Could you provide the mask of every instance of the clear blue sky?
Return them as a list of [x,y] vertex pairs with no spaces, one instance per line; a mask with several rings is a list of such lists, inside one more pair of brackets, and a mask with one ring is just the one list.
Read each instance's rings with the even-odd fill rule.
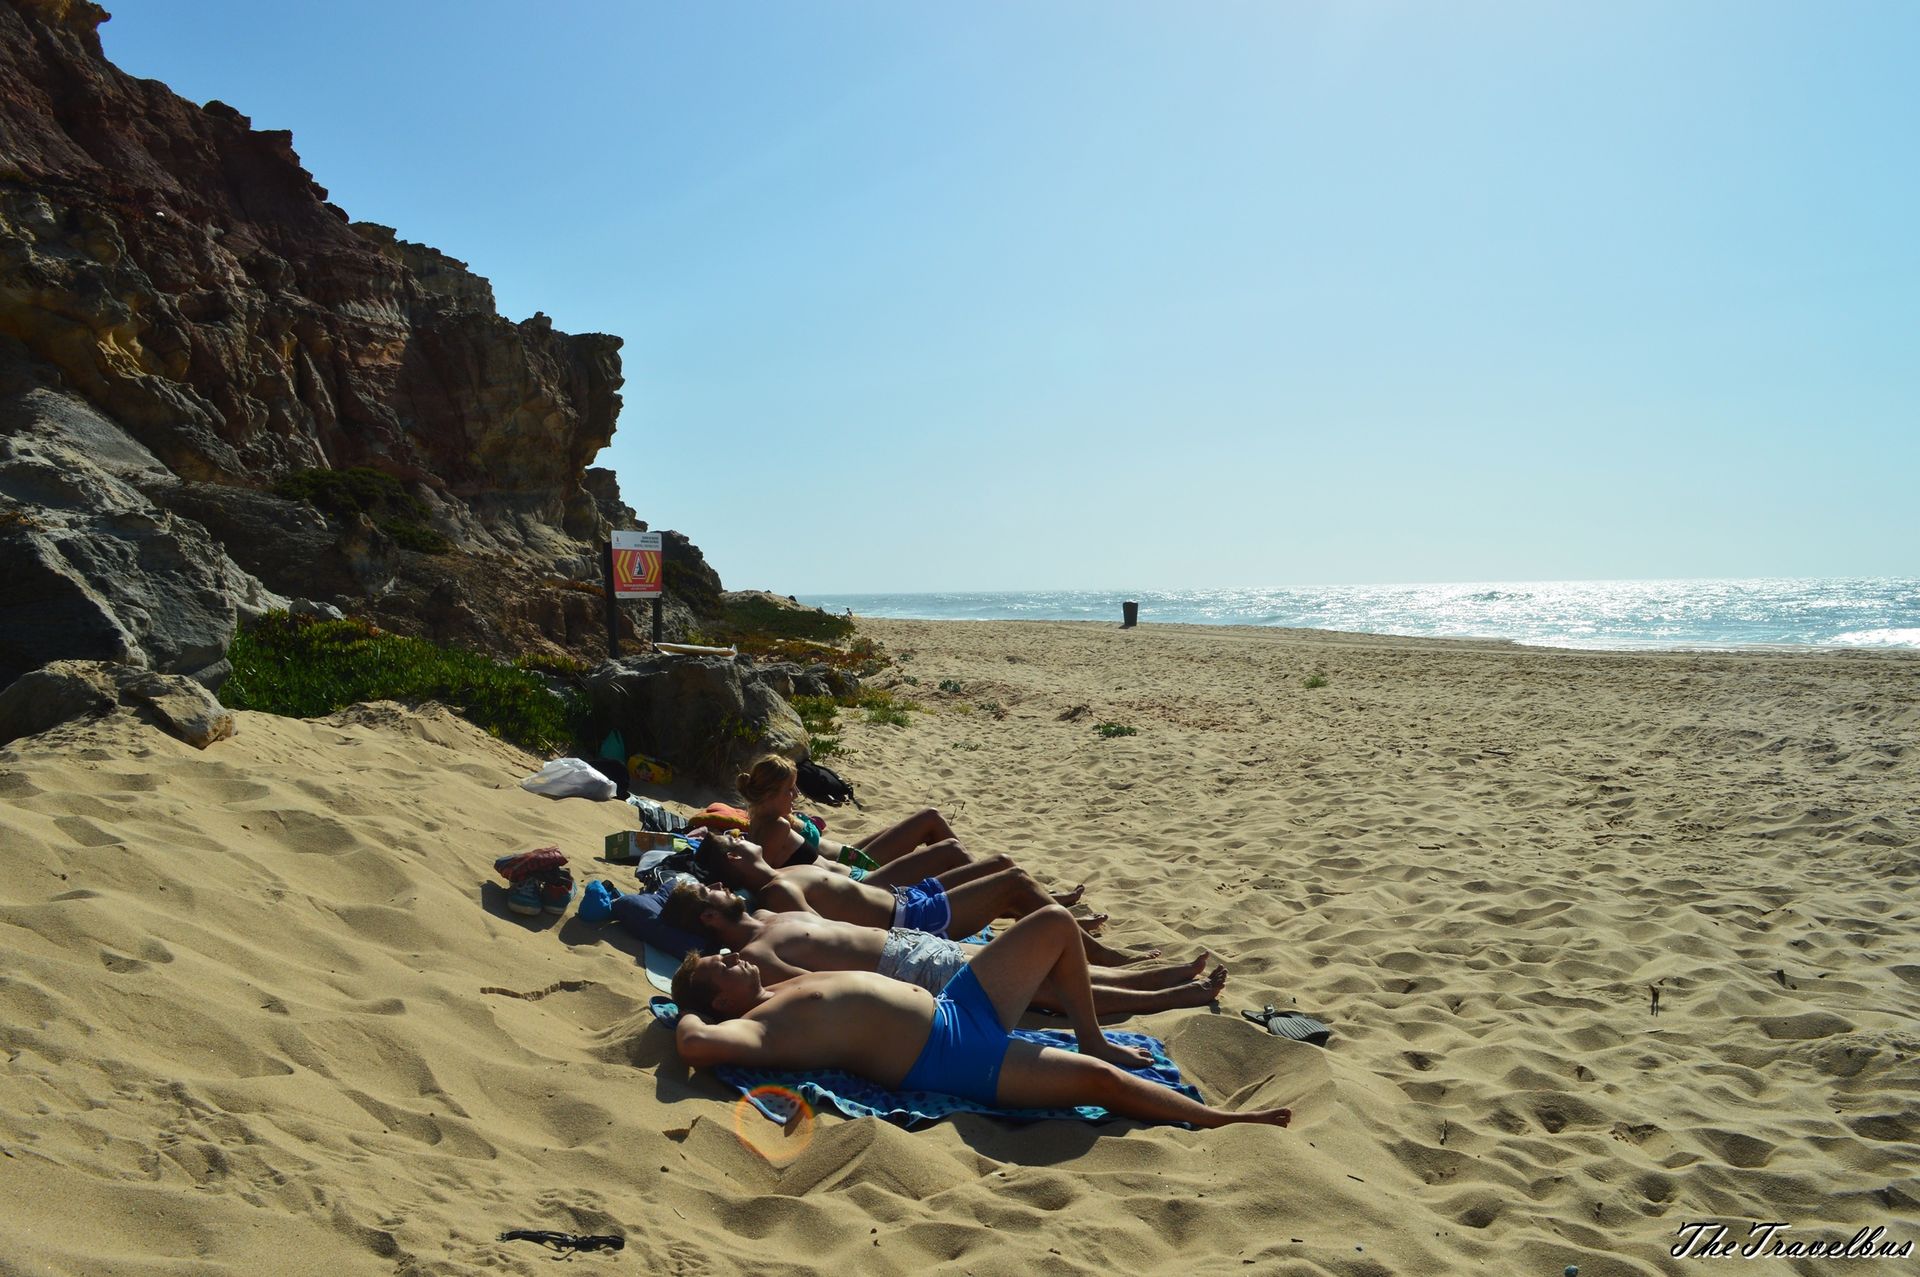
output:
[[1920,573],[1920,88],[1920,5],[1907,0],[1549,3],[812,2],[130,1],[101,30],[109,58],[196,101],[216,97],[293,138],[305,164],[348,212],[460,257],[493,282],[504,314],[625,337],[625,411],[604,463],[644,519],[691,535],[731,587],[809,592]]

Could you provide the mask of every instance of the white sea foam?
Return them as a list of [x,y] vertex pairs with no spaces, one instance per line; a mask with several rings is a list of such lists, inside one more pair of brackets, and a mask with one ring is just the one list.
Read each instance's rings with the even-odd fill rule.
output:
[[1862,647],[1907,647],[1920,648],[1920,627],[1912,628],[1887,628],[1853,631],[1837,635],[1826,641],[1833,646]]
[[1172,591],[1050,591],[817,595],[805,600],[836,612],[848,608],[861,615],[926,619],[1020,619],[1119,622],[1122,600],[1138,601],[1143,623],[1273,626],[1426,637],[1491,638],[1528,645],[1610,650],[1775,647],[1855,647],[1920,648],[1920,580],[1879,578],[1537,582],[1254,588]]

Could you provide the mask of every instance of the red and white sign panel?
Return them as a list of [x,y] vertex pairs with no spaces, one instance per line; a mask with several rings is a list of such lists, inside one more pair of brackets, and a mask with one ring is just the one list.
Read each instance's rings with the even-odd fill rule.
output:
[[611,535],[614,595],[618,599],[657,598],[663,593],[663,567],[661,534],[656,532],[613,531]]

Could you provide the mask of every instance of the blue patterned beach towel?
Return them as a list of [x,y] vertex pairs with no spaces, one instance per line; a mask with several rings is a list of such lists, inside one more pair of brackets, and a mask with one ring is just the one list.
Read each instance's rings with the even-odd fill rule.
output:
[[[754,1069],[725,1066],[712,1070],[719,1081],[738,1090],[764,1116],[783,1125],[793,1116],[796,1099],[803,1100],[814,1112],[833,1111],[848,1117],[872,1116],[891,1121],[910,1129],[961,1112],[976,1112],[1022,1121],[1057,1119],[1102,1122],[1114,1116],[1098,1106],[1043,1109],[1001,1109],[939,1092],[888,1090],[854,1074],[835,1070],[797,1071]],[[1132,1072],[1199,1101],[1199,1090],[1185,1083],[1158,1038],[1130,1032],[1107,1032],[1107,1038],[1118,1044],[1148,1049],[1155,1064]],[[1074,1038],[1068,1031],[1014,1029],[1012,1038],[1074,1051]],[[678,1007],[667,998],[653,998],[649,1009],[670,1029],[678,1022]]]

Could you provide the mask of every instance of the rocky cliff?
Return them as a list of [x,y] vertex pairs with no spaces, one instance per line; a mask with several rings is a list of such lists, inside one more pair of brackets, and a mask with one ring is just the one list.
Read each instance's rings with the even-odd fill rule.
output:
[[[132,78],[104,60],[96,28],[108,15],[88,0],[0,0],[0,684],[54,656],[111,659],[188,673],[216,666],[236,618],[298,597],[342,605],[398,630],[510,649],[543,643],[589,648],[604,632],[597,599],[578,583],[597,578],[593,547],[612,525],[635,526],[608,472],[588,475],[586,464],[610,439],[622,400],[618,337],[558,333],[542,315],[514,324],[495,311],[490,285],[460,262],[379,226],[352,222],[300,164],[288,132],[254,130],[244,114],[217,101],[196,107],[155,81]],[[314,476],[355,471],[387,483],[379,508],[315,499]],[[687,571],[711,578],[697,552],[677,537],[669,553]]]

